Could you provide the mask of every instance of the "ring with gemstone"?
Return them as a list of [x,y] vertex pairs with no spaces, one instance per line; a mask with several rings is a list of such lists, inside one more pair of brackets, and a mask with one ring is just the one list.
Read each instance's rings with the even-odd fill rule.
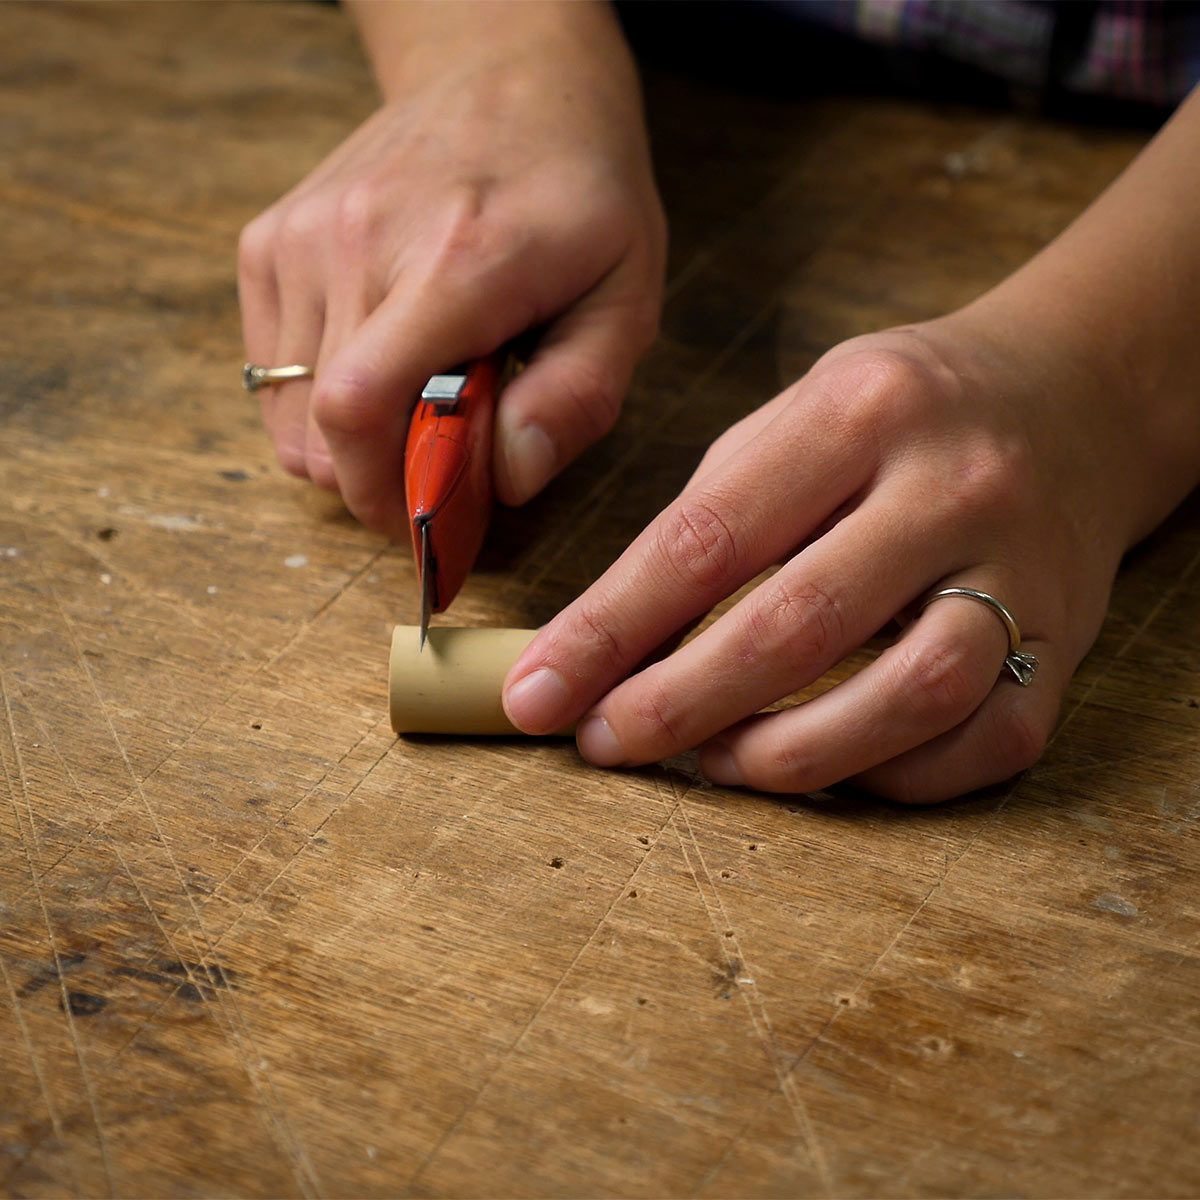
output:
[[949,587],[937,591],[928,596],[920,605],[921,610],[938,599],[949,597],[964,597],[984,604],[995,612],[1004,625],[1009,641],[1009,651],[1004,660],[1004,665],[1023,688],[1029,686],[1040,663],[1035,655],[1020,650],[1021,636],[1017,621],[1008,607],[995,597],[983,591],[966,587]]

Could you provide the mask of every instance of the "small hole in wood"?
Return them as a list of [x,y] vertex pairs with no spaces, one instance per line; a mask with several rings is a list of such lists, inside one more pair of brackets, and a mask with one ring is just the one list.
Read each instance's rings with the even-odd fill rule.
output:
[[107,1003],[107,999],[103,996],[81,991],[68,991],[65,1005],[73,1016],[89,1016],[94,1015],[103,1009]]

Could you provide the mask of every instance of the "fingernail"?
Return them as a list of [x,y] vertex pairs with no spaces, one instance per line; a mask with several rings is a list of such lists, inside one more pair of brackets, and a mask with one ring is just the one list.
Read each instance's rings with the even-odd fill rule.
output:
[[743,778],[735,762],[732,754],[725,745],[716,744],[707,748],[701,753],[700,766],[703,773],[711,782],[723,786],[737,786],[742,784]]
[[562,714],[569,697],[569,690],[565,681],[558,672],[550,668],[539,668],[509,687],[503,695],[503,706],[512,723],[527,733],[538,734],[561,728],[565,724]]
[[509,475],[517,494],[524,500],[536,494],[553,476],[557,463],[557,457],[553,443],[544,430],[536,424],[527,424],[513,433],[506,441],[506,456]]
[[626,761],[626,755],[619,741],[608,723],[603,717],[593,716],[585,719],[580,725],[577,731],[577,744],[581,754],[594,765],[602,767],[610,767],[620,765]]

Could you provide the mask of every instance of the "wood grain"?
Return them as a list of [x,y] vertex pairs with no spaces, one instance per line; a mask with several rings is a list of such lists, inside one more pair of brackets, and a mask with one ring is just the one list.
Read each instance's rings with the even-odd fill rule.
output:
[[[240,225],[287,188],[371,110],[372,91],[346,21],[321,5],[6,5],[0,61],[0,805],[0,1030],[0,1190],[12,1195],[1194,1196],[1200,1189],[1195,1117],[1200,1103],[1200,512],[1193,499],[1129,559],[1097,647],[1079,672],[1045,761],[1017,782],[938,810],[910,812],[847,795],[773,799],[706,786],[690,758],[626,774],[585,769],[568,743],[392,738],[385,709],[388,632],[417,614],[412,562],[277,468],[243,393],[232,250]],[[641,371],[618,430],[526,512],[504,514],[451,619],[457,624],[537,625],[589,583],[682,483],[710,439],[846,336],[943,311],[996,280],[1052,235],[1137,152],[1138,136],[886,99],[755,97],[659,70],[647,79],[661,178],[675,228],[663,336]]]

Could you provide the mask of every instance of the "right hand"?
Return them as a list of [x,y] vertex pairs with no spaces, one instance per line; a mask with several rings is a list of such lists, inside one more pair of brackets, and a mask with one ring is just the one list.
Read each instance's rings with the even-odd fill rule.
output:
[[239,246],[239,284],[247,358],[258,363],[314,363],[316,379],[262,390],[264,420],[285,469],[340,493],[351,512],[367,526],[399,539],[407,537],[403,458],[409,413],[428,376],[485,353],[532,329],[541,334],[531,360],[500,399],[496,420],[495,471],[498,496],[506,503],[522,504],[613,424],[635,363],[657,332],[665,257],[665,224],[652,175],[635,72],[621,42],[570,36],[559,31],[519,46],[476,36],[462,55],[438,55],[438,68],[394,96],[307,178],[244,228]]

